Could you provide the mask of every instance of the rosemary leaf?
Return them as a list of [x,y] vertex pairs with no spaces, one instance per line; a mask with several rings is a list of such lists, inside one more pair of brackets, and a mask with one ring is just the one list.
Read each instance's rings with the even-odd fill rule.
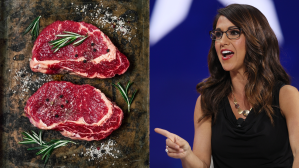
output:
[[54,146],[50,146],[49,148],[50,149],[46,151],[43,156],[42,159],[43,160],[46,155],[50,155],[54,149]]
[[23,33],[22,35],[24,36],[26,34],[31,30],[34,24],[35,23],[31,23],[26,29]]
[[62,140],[51,140],[51,141],[46,143],[46,145],[51,145],[59,141],[64,141]]
[[23,137],[24,140],[29,140],[31,139],[27,137]]
[[85,37],[78,41],[73,44],[75,46],[77,46],[81,44],[82,42],[83,44],[83,41],[89,36],[85,36]]
[[37,137],[38,136],[37,133],[36,133],[33,131],[31,131],[34,136]]
[[129,81],[126,87],[126,94],[128,92],[128,88],[133,84],[133,81],[131,84],[130,81]]
[[57,47],[59,47],[67,42],[69,42],[67,41],[71,39],[71,37],[65,37],[67,38],[62,38],[61,40],[54,44],[50,44],[53,45],[54,45],[55,49]]
[[43,147],[44,146],[39,146],[37,147],[29,148],[26,150],[33,150],[42,149]]
[[74,38],[71,38],[69,42],[59,46],[61,48],[70,44],[76,40],[76,38],[72,37]]
[[36,143],[36,141],[34,140],[30,141],[24,141],[18,143],[20,144],[29,144]]
[[125,100],[128,106],[128,112],[130,112],[130,108],[134,98],[135,98],[135,96],[137,92],[137,90],[135,90],[135,91],[131,97],[131,99],[129,99],[128,95],[128,91],[130,87],[133,83],[133,81],[131,84],[129,80],[128,84],[127,84],[125,89],[123,89],[123,88],[119,82],[116,85],[112,83],[113,86],[117,87],[120,92],[122,96]]
[[29,138],[30,138],[31,141],[37,142],[35,138],[34,140],[34,137],[29,134],[30,133],[24,132],[25,135]]
[[49,153],[46,157],[44,164],[46,164],[50,156],[50,155]]
[[77,143],[67,140],[52,140],[49,142],[44,142],[42,139],[42,130],[40,130],[38,135],[36,132],[32,131],[32,135],[27,132],[23,132],[24,137],[22,138],[26,141],[22,141],[18,143],[21,144],[30,144],[34,143],[39,144],[39,146],[31,148],[26,149],[29,150],[40,150],[35,154],[38,155],[43,154],[42,159],[42,160],[45,159],[45,166],[50,156],[54,149],[64,146],[68,143],[72,143],[76,144]]
[[131,105],[133,100],[135,96],[135,95],[137,92],[137,91],[136,89],[132,96],[130,102]]
[[60,146],[64,146],[69,142],[65,142],[61,143],[55,146],[55,148],[62,147]]
[[[63,34],[59,34],[55,36],[60,37],[74,37],[72,36],[76,37],[77,35]],[[80,35],[79,36],[80,38]]]
[[41,17],[42,16],[37,16],[39,17],[35,18],[33,22],[27,27],[23,33],[23,35],[27,34],[31,29],[32,40],[34,40],[38,37],[39,31],[39,21]]
[[23,35],[27,34],[35,24],[35,22],[42,16],[38,16],[38,17],[34,19],[34,20],[26,29],[23,33]]
[[[54,51],[54,53],[57,52],[60,48],[62,48],[63,45],[68,42],[68,41],[70,38],[67,38],[67,40],[64,40],[63,42],[59,43],[52,48],[56,48]],[[57,48],[56,47],[57,47]]]
[[121,95],[125,100],[128,105],[128,102],[126,96],[124,92],[123,93],[120,87],[122,86],[119,87],[118,85],[112,84],[116,87],[118,87],[116,88],[120,91]]
[[39,141],[39,138],[37,134],[33,131],[31,131],[33,136],[35,139],[35,140]]
[[61,41],[61,39],[58,39],[48,42],[52,44],[50,45],[53,45]]
[[35,154],[37,155],[45,153],[51,146],[45,146],[47,147],[43,148],[38,152]]
[[39,23],[35,26],[37,27],[35,33],[36,31],[35,36],[35,38],[37,38],[39,33],[39,26],[40,28]]
[[78,36],[82,36],[81,35],[73,32],[65,31],[63,32],[65,33],[74,35]]
[[[52,49],[56,49],[54,51],[54,53],[58,51],[61,48],[71,44],[72,42],[74,46],[77,46],[81,44],[88,36],[88,34],[84,35],[81,35],[73,32],[65,31],[64,32],[62,32],[66,34],[59,34],[55,36],[59,37],[63,37],[64,38],[57,39],[49,42],[51,46],[52,45],[53,45]],[[82,38],[76,42],[75,42],[78,38]]]
[[28,138],[33,138],[29,136],[31,135],[26,132],[21,133]]
[[40,145],[43,145],[44,143],[42,140],[42,130],[39,130],[39,139]]
[[51,48],[53,49],[58,47],[62,44],[63,44],[69,40],[71,38],[69,37],[65,39],[63,39],[52,44],[50,45],[55,45]]
[[31,30],[32,34],[32,40],[33,40],[37,38],[39,33],[39,22],[36,22],[34,26],[34,29]]
[[120,83],[118,82],[117,84],[121,92],[124,96],[125,100],[126,98],[127,104],[129,102],[128,99],[127,92],[125,92],[125,91],[122,87]]

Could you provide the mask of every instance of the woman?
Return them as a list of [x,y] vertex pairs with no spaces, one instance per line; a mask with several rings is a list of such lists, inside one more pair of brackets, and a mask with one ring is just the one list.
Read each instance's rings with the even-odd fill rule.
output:
[[197,85],[197,89],[200,94],[195,106],[194,117],[195,133],[193,151],[187,141],[176,135],[162,129],[156,128],[156,132],[167,137],[166,144],[166,149],[168,156],[181,159],[183,167],[197,167],[209,168],[212,154],[215,168],[250,167],[299,167],[299,118],[299,94],[297,89],[289,85],[290,81],[289,77],[281,65],[279,59],[279,48],[277,39],[266,18],[259,10],[249,5],[233,4],[219,10],[213,24],[213,29],[210,33],[212,42],[208,57],[210,77]]

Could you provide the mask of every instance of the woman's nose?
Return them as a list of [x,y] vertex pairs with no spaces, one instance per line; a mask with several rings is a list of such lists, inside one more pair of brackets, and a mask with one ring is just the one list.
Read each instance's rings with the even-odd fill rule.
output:
[[228,38],[226,33],[223,33],[222,38],[219,40],[218,40],[221,46],[222,44],[222,46],[230,44],[230,39]]

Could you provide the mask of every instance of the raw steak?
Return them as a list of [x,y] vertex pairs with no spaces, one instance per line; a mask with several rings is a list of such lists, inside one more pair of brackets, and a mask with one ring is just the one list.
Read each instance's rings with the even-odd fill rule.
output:
[[[29,64],[33,72],[40,72],[48,74],[70,73],[89,78],[112,78],[116,74],[120,75],[126,72],[130,64],[126,56],[119,51],[105,34],[96,27],[90,24],[83,22],[76,22],[67,20],[65,21],[57,21],[43,29],[34,44],[32,52],[32,58]],[[53,46],[49,46],[49,41],[55,40],[62,37],[57,37],[54,35],[65,34],[63,31],[68,31],[83,35],[88,34],[89,37],[80,45],[78,46],[69,45],[60,49],[54,54],[54,49],[50,50]]]
[[104,139],[120,126],[123,118],[123,113],[121,109],[112,102],[99,90],[89,85],[76,85],[69,82],[59,81],[53,81],[45,84],[34,93],[28,100],[24,110],[31,123],[35,126],[41,129],[52,129],[60,131],[62,135],[74,139],[87,140],[87,141]]

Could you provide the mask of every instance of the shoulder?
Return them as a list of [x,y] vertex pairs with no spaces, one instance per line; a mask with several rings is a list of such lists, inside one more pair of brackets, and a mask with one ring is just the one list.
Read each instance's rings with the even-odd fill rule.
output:
[[[201,98],[201,94],[197,99],[194,111],[194,121],[195,125],[199,124],[198,121],[199,121],[198,119],[202,117],[204,114],[202,110]],[[209,122],[211,121],[211,117],[205,117],[204,121],[209,121]]]
[[194,116],[200,117],[202,115],[201,102],[201,95],[199,95],[199,97],[197,99],[194,111]]
[[299,109],[297,109],[299,106],[299,94],[298,89],[290,85],[285,85],[280,89],[279,94],[279,105],[281,109],[283,114],[286,115],[289,113],[291,113],[294,109],[299,110]]
[[279,92],[279,99],[283,101],[284,103],[283,99],[284,100],[292,98],[297,98],[299,93],[297,88],[293,86],[289,85],[286,85],[282,86]]
[[199,95],[196,102],[196,106],[201,106],[201,95]]

